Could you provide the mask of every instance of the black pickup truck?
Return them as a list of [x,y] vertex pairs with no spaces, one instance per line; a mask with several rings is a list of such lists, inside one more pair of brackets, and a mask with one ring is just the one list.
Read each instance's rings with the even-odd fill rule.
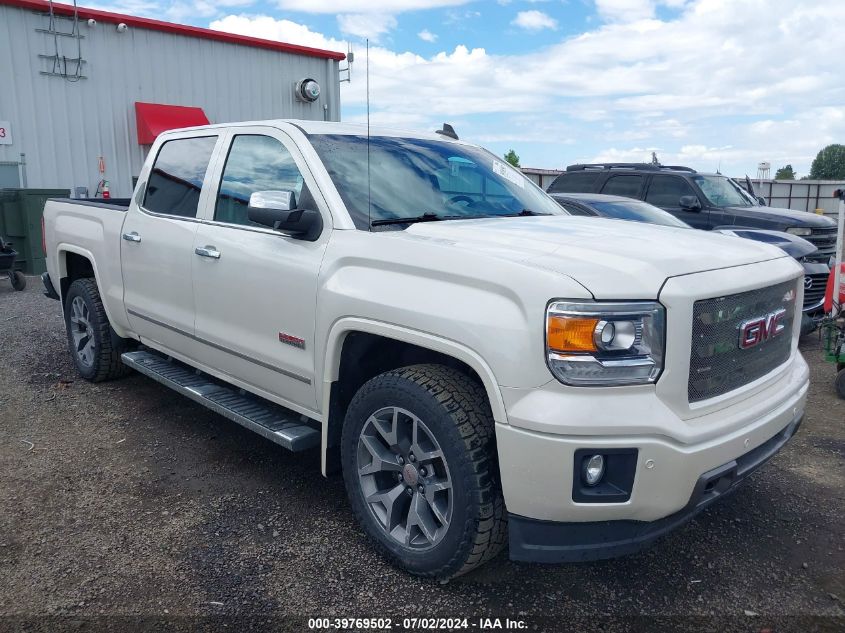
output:
[[739,186],[730,179],[719,174],[700,173],[688,167],[659,165],[644,163],[601,163],[571,165],[550,184],[548,193],[599,193],[639,199],[661,208],[695,228],[707,230],[719,228],[748,228],[781,231],[802,237],[815,245],[818,251],[813,257],[830,265],[835,252],[837,226],[833,219],[807,212],[755,205]]

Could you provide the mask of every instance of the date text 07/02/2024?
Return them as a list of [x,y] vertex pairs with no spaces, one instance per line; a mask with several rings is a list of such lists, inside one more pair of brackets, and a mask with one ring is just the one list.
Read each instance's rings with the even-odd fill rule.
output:
[[528,628],[528,624],[523,620],[517,619],[481,617],[476,619],[464,618],[445,618],[407,617],[395,622],[392,618],[309,618],[308,623],[309,630],[338,630],[357,629],[392,630],[401,624],[401,630],[468,630],[472,629],[483,630],[523,630]]

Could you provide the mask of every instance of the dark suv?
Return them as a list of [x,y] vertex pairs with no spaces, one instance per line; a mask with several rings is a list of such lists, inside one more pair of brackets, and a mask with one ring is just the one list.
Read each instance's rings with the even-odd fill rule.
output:
[[819,251],[815,256],[819,261],[830,262],[835,253],[836,225],[833,219],[807,212],[754,205],[748,194],[729,178],[718,174],[700,173],[688,167],[633,163],[572,164],[548,186],[548,193],[597,193],[621,196],[643,200],[665,210],[695,228],[709,230],[717,228],[750,228],[782,231],[802,237],[815,245]]

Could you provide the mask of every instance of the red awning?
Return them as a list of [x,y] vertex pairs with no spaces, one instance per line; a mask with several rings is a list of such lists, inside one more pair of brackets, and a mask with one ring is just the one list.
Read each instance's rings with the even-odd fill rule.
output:
[[210,124],[202,108],[194,107],[136,102],[135,106],[137,126],[138,141],[140,145],[148,145],[153,143],[158,135],[166,131],[179,128]]

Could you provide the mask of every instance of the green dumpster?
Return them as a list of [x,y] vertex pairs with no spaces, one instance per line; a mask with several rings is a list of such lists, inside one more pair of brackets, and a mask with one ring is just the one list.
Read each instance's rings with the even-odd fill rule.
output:
[[41,219],[45,203],[48,198],[68,198],[71,192],[67,189],[0,189],[0,235],[13,244],[13,248],[18,252],[15,268],[31,275],[43,273],[46,269],[45,259],[42,247],[42,236]]

